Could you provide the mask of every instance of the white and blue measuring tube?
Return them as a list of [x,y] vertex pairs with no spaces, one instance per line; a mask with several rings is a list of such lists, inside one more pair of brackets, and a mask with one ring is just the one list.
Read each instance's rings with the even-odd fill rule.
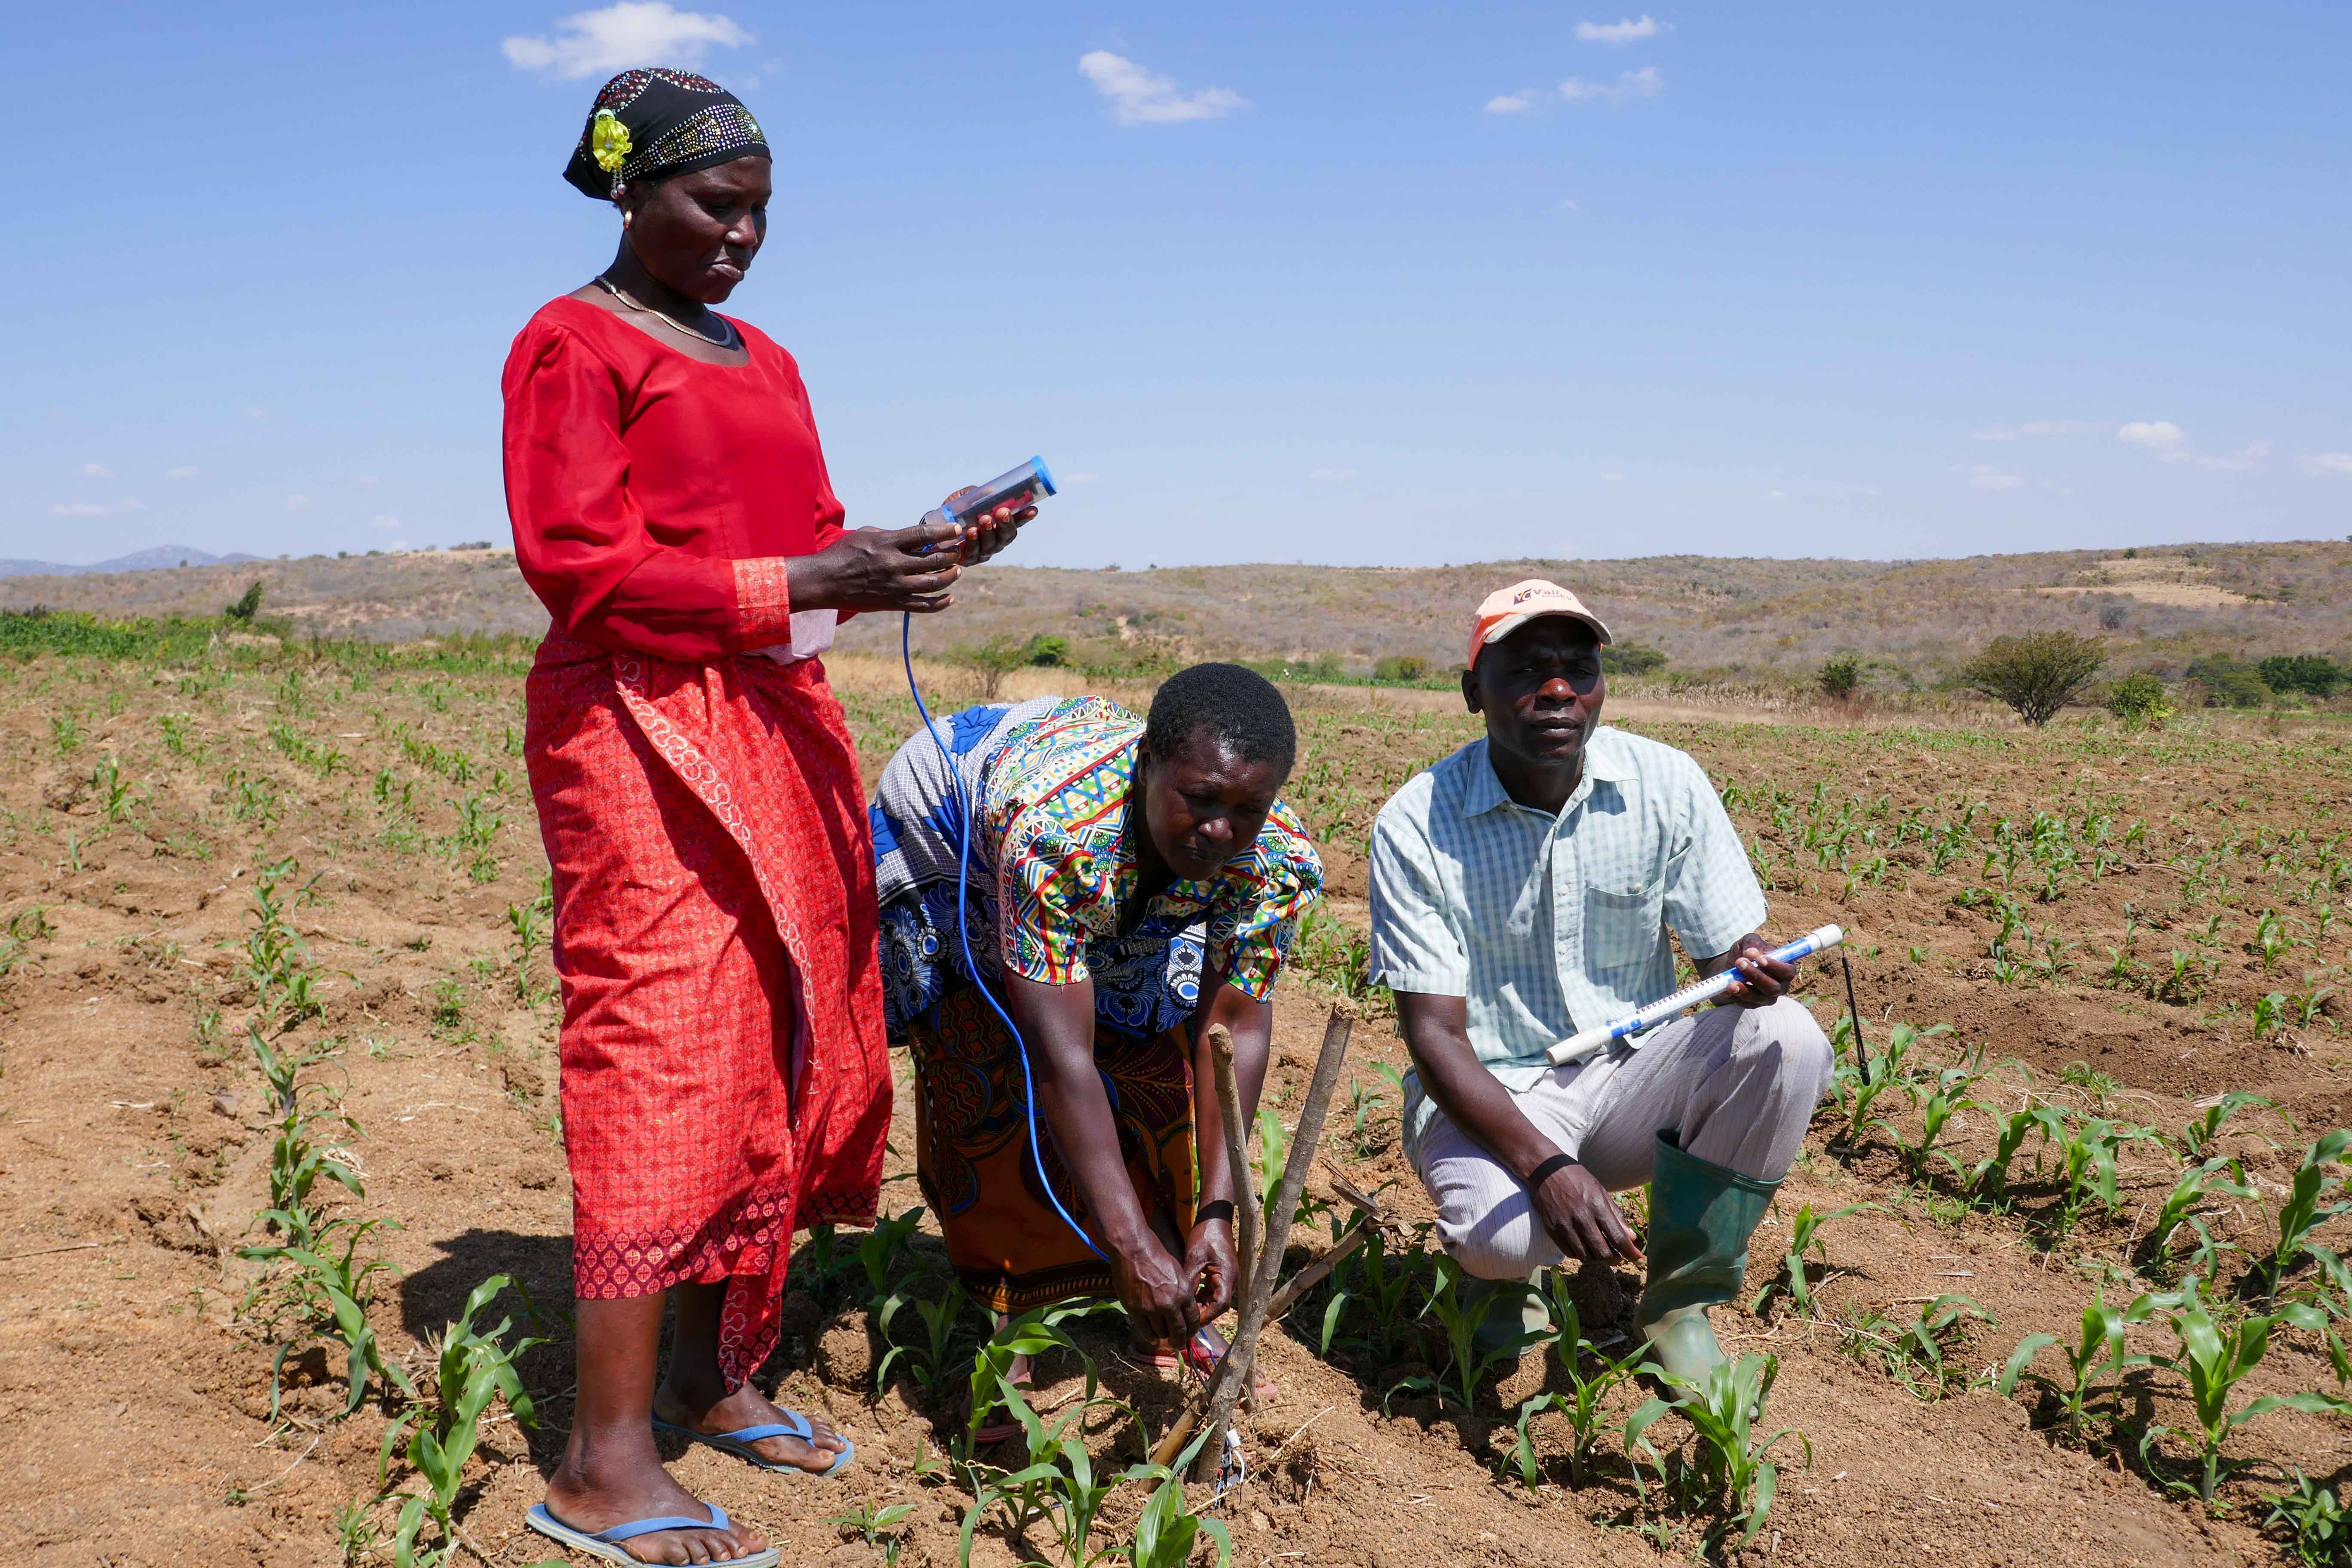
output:
[[[1040,1184],[1057,1214],[1097,1258],[1108,1263],[1107,1258],[1063,1205],[1043,1164],[1034,1078],[1025,1041],[1006,1006],[1000,1003],[973,957],[966,918],[971,840],[974,805],[966,793],[957,762],[925,706],[911,664],[911,612],[902,613],[902,659],[909,689],[922,724],[939,750],[958,805],[960,833],[956,910],[960,939],[968,975],[1011,1034],[1022,1059],[1031,1152]],[[964,526],[1002,506],[1025,507],[1058,492],[1042,456],[1034,458],[981,487],[978,492],[925,516],[925,523],[942,520]]]
[[[1650,1030],[1690,1009],[1716,1000],[1741,980],[1736,969],[1727,969],[1716,975],[1696,983],[1615,1021],[1587,1029],[1548,1048],[1547,1058],[1554,1067],[1567,1064]],[[1843,927],[1830,923],[1763,955],[1769,960],[1790,963],[1834,947],[1846,940]]]

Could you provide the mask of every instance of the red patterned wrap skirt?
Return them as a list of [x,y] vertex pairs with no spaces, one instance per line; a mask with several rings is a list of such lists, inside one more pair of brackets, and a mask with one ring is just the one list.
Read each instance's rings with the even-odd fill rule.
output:
[[873,1221],[890,1108],[867,816],[853,742],[817,660],[785,665],[751,654],[696,665],[601,649],[551,632],[527,684],[526,759],[552,875],[555,967],[562,986],[562,1108],[574,1199],[574,1291],[582,1299],[642,1298],[682,1282],[726,1283],[719,1359],[731,1390],[772,1352],[793,1235],[810,1225]]

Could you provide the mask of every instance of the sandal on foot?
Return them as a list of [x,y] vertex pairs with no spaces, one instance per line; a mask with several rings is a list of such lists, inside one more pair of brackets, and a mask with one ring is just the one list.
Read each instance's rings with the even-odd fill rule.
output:
[[[1188,1363],[1205,1381],[1213,1379],[1223,1357],[1223,1352],[1211,1350],[1197,1334],[1185,1342],[1181,1352],[1155,1352],[1154,1364],[1160,1366],[1159,1354],[1167,1354],[1168,1360],[1164,1364],[1171,1368]],[[1259,1369],[1253,1365],[1251,1396],[1255,1401],[1272,1402],[1279,1397],[1279,1387]]]
[[813,1427],[805,1415],[783,1409],[784,1423],[757,1425],[721,1434],[707,1434],[654,1417],[654,1429],[712,1447],[769,1472],[788,1473],[814,1479],[835,1479],[851,1466],[856,1446],[843,1437],[845,1447],[824,1470],[812,1470],[788,1461],[770,1460],[757,1452],[751,1445],[770,1437],[790,1436],[815,1446]]
[[[642,1562],[618,1543],[641,1536],[666,1531],[687,1530],[725,1531],[730,1527],[727,1514],[716,1503],[705,1503],[711,1517],[708,1521],[683,1516],[659,1517],[632,1521],[592,1533],[574,1529],[555,1519],[543,1503],[533,1505],[525,1515],[528,1527],[572,1549],[605,1561],[634,1565]],[[750,1555],[728,1560],[720,1568],[776,1568],[781,1553],[772,1546]]]

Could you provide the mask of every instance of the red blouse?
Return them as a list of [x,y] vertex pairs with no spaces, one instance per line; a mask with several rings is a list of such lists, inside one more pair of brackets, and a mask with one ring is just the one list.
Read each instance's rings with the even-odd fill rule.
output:
[[843,508],[833,492],[805,391],[793,358],[756,329],[736,321],[751,357],[740,367],[702,363],[595,305],[565,296],[542,306],[516,339],[503,370],[505,483],[520,570],[562,629],[593,645],[693,663],[791,641],[784,557],[820,551],[842,534]]

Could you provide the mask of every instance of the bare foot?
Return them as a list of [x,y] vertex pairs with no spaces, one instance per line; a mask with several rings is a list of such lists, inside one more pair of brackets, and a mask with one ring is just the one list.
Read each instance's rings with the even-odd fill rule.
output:
[[[755,1426],[785,1424],[787,1415],[748,1381],[734,1392],[705,1404],[688,1397],[693,1391],[676,1390],[666,1383],[655,1392],[654,1413],[660,1420],[712,1436]],[[750,1444],[751,1450],[771,1463],[785,1464],[812,1472],[824,1472],[849,1446],[847,1439],[821,1416],[809,1415],[812,1440],[781,1436],[759,1439]]]
[[[595,1462],[578,1469],[571,1453],[550,1479],[545,1502],[548,1512],[570,1528],[592,1534],[635,1521],[661,1517],[712,1517],[709,1507],[681,1488],[660,1464],[648,1435],[640,1454]],[[640,1562],[661,1564],[721,1563],[753,1555],[766,1548],[766,1538],[753,1527],[731,1522],[729,1529],[665,1531],[635,1537],[617,1544]]]

